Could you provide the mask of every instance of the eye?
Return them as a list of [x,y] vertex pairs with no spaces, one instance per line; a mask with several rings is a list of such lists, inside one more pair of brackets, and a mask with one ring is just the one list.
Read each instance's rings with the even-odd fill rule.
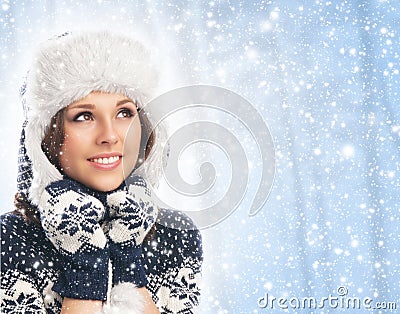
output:
[[135,113],[131,112],[133,111],[127,108],[123,108],[125,109],[122,109],[118,112],[117,117],[120,118],[129,118],[135,115],[133,114]]
[[74,121],[89,121],[93,120],[93,115],[89,112],[84,112],[77,114],[74,119]]

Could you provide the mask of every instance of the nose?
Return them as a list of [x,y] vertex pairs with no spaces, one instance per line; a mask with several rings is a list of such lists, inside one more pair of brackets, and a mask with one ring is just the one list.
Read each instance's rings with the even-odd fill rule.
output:
[[98,138],[97,136],[97,141],[96,141],[98,145],[112,145],[117,143],[118,141],[118,134],[112,122],[113,121],[103,121],[105,122],[98,124],[99,129]]

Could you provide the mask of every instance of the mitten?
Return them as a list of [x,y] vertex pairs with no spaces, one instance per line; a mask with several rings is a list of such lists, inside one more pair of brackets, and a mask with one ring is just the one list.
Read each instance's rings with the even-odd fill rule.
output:
[[110,249],[110,257],[113,268],[113,274],[112,279],[114,285],[125,282],[132,283],[139,287],[145,286],[147,282],[141,258],[142,252],[142,244],[143,240],[155,222],[157,216],[158,210],[152,203],[150,190],[143,178],[136,176],[128,186],[107,195],[107,206],[109,206],[111,219],[108,225],[108,234]]
[[71,179],[65,179],[55,182],[46,187],[40,199],[39,204],[42,225],[47,237],[53,244],[61,256],[62,272],[52,289],[64,297],[93,300],[105,300],[107,295],[109,252],[107,239],[99,223],[105,215],[105,208],[99,200],[91,195],[91,190],[85,186]]

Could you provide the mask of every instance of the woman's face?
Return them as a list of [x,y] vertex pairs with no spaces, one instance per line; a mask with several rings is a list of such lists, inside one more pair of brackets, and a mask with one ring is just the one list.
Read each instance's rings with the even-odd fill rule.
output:
[[93,92],[84,98],[68,106],[64,113],[64,124],[65,138],[61,149],[60,164],[65,174],[91,188],[100,191],[110,191],[116,189],[130,173],[136,164],[140,147],[141,133],[141,127],[135,103],[124,95],[97,92]]

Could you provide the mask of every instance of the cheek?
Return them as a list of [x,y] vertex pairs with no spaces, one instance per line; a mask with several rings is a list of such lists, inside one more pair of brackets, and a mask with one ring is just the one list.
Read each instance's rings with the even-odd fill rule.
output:
[[64,141],[64,143],[62,146],[60,158],[60,164],[61,166],[64,170],[69,168],[71,164],[71,161],[73,161],[73,151],[72,151],[70,146],[71,146],[69,141]]
[[128,131],[125,138],[124,143],[124,154],[125,158],[124,169],[127,172],[131,172],[135,165],[137,160],[140,147],[141,135],[141,128],[140,123],[135,121],[131,126]]
[[68,133],[66,131],[64,142],[62,146],[60,159],[60,163],[63,168],[66,168],[71,165],[76,158],[82,150],[82,147],[85,147],[81,136],[78,136],[74,134]]

